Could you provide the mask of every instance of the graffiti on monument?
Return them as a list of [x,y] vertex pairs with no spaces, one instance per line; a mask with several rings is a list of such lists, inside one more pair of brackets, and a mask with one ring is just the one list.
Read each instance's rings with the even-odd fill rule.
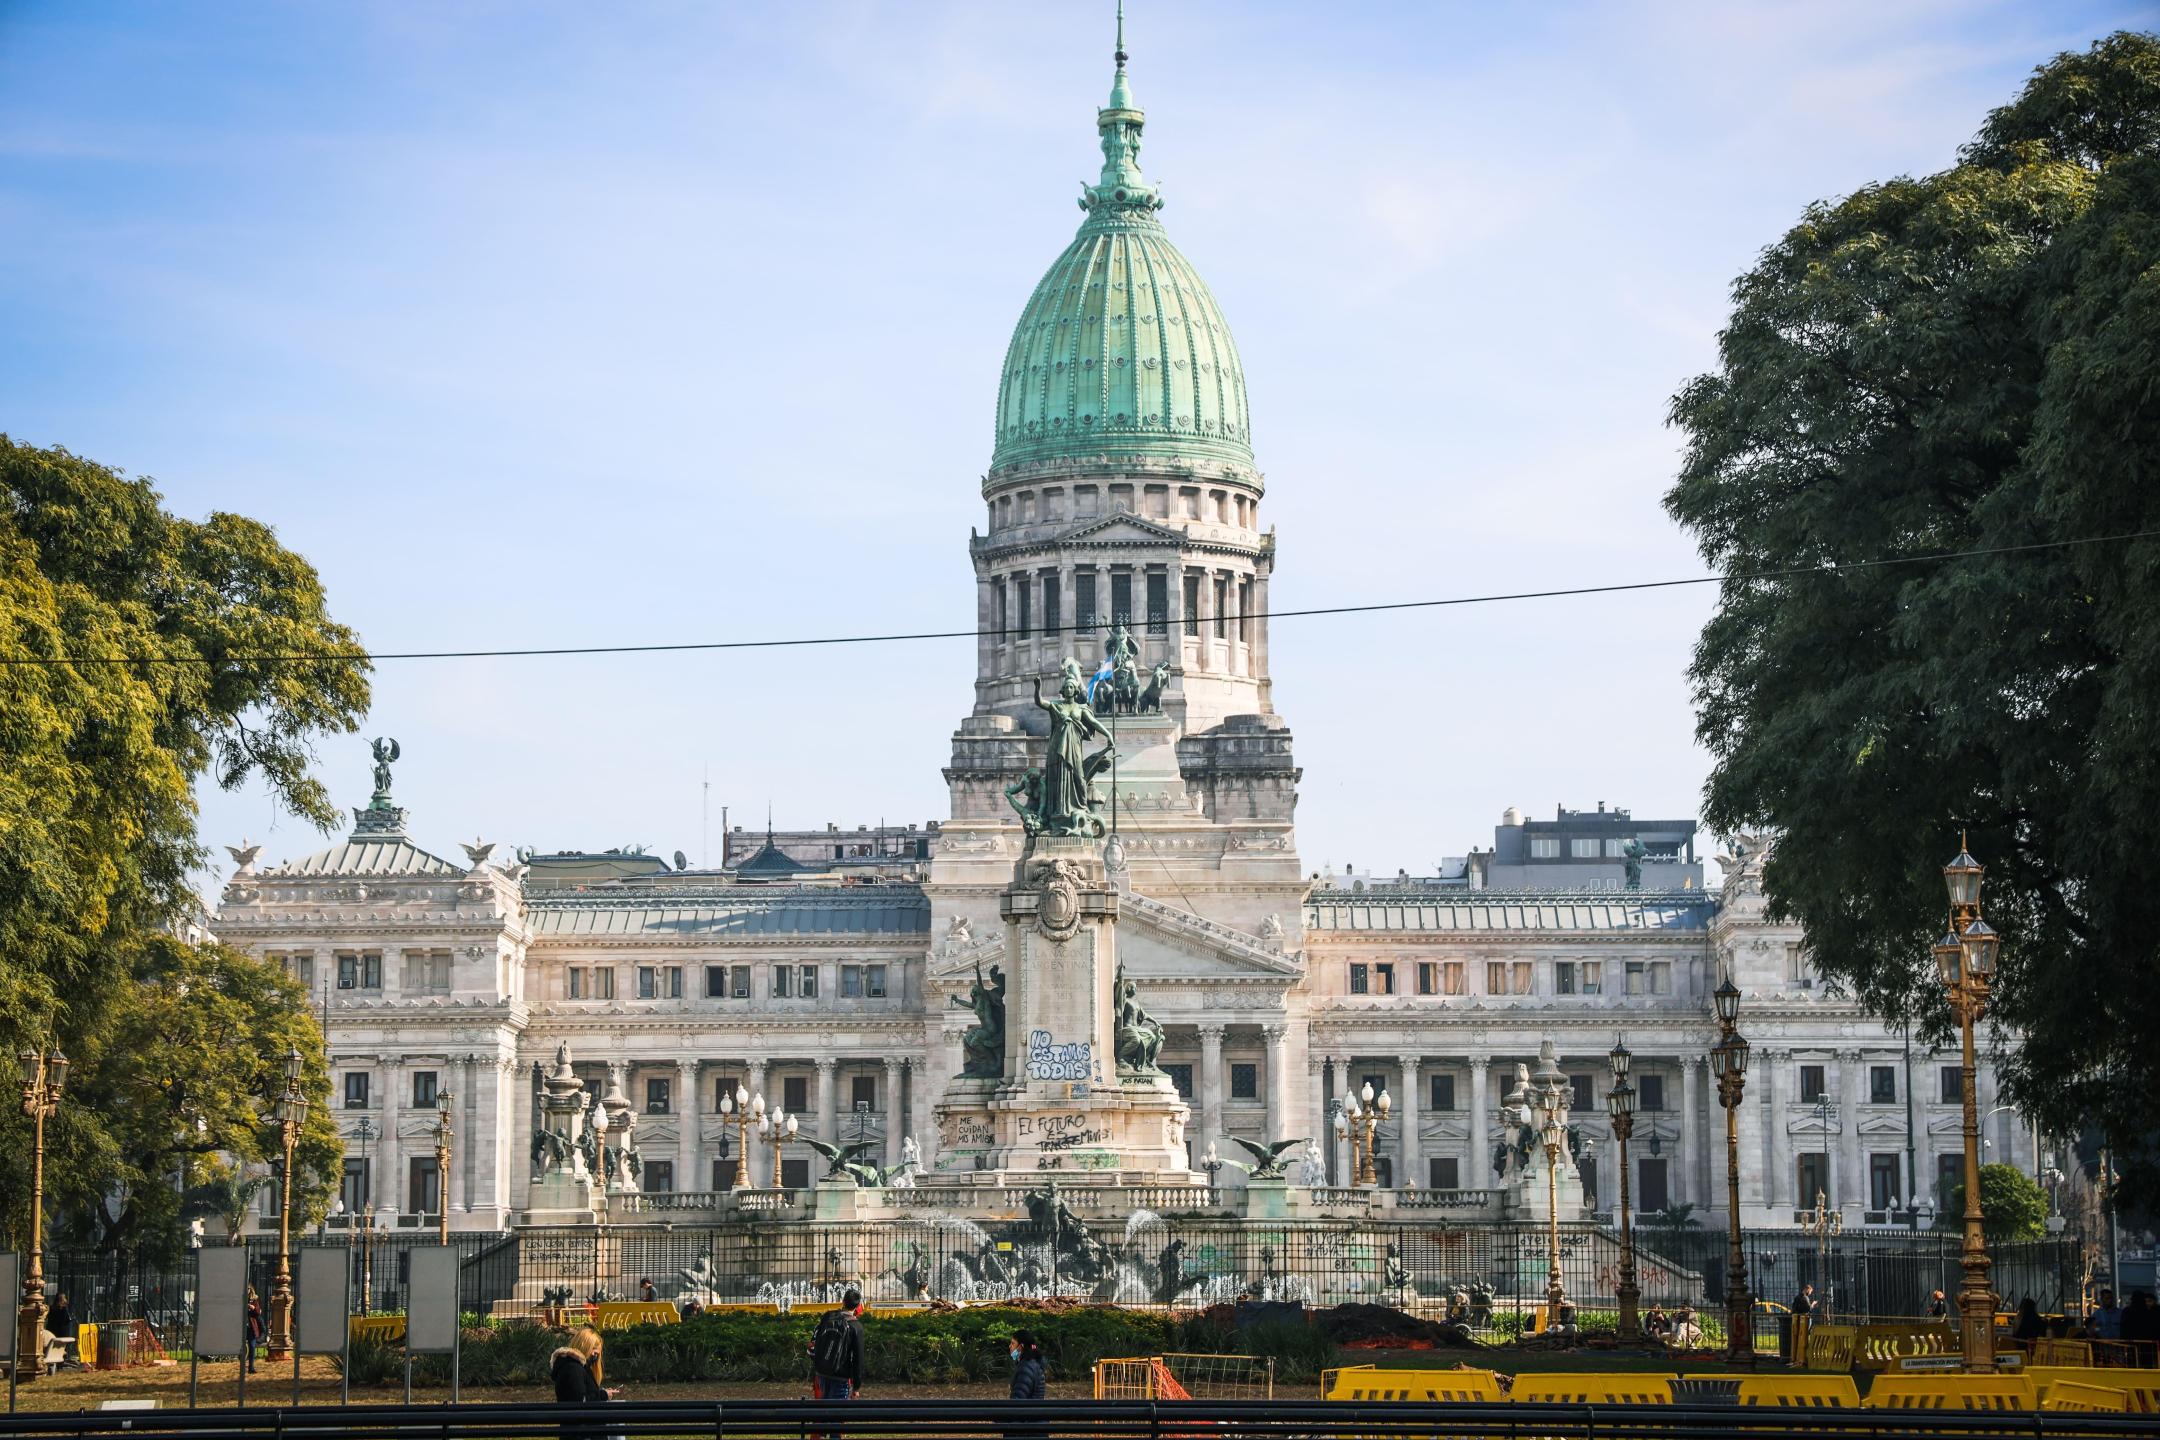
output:
[[1030,1032],[1026,1065],[1027,1079],[1034,1081],[1089,1081],[1092,1077],[1092,1041],[1085,1041],[1062,1044],[1054,1043],[1051,1032],[1040,1028]]

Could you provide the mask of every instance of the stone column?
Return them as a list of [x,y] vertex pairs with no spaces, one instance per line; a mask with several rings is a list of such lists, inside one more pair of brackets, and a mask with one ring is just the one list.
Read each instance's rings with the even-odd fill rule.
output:
[[906,1131],[906,1118],[903,1105],[905,1062],[902,1057],[888,1056],[884,1062],[885,1084],[884,1106],[885,1122],[885,1165],[890,1168],[900,1163],[902,1138]]
[[[770,1160],[762,1152],[762,1144],[754,1122],[739,1134],[738,1163],[745,1168],[746,1182],[752,1188],[764,1189],[770,1184]],[[763,1058],[746,1060],[743,1087],[752,1097],[752,1105],[760,1095],[765,1099],[768,1112],[774,1107],[774,1097],[765,1093],[767,1063]]]
[[1764,1205],[1774,1209],[1792,1209],[1790,1198],[1796,1186],[1791,1138],[1783,1113],[1782,1092],[1785,1070],[1791,1059],[1790,1050],[1775,1050],[1764,1054],[1765,1063],[1759,1074],[1750,1074],[1751,1086],[1760,1083],[1762,1103],[1759,1107],[1765,1128],[1766,1161],[1760,1200]]
[[838,1124],[837,1101],[837,1058],[828,1056],[814,1059],[817,1085],[817,1137],[828,1144],[837,1143]]
[[1251,604],[1254,612],[1252,644],[1249,659],[1249,672],[1261,681],[1261,693],[1266,696],[1270,687],[1268,617],[1269,611],[1269,570],[1256,567],[1253,583]]
[[382,951],[381,998],[385,1001],[396,1001],[403,998],[403,951],[394,947],[387,947]]
[[1680,1134],[1672,1168],[1678,1182],[1668,1188],[1673,1203],[1689,1203],[1701,1210],[1709,1209],[1704,1142],[1705,1114],[1703,1107],[1703,1081],[1705,1061],[1701,1055],[1682,1055],[1678,1060],[1681,1070]]
[[[501,1144],[500,1126],[487,1126],[489,1133],[484,1138],[478,1125],[479,1097],[476,1092],[480,1057],[468,1051],[458,1059],[459,1076],[454,1108],[460,1112],[456,1118],[457,1135],[454,1140],[453,1171],[457,1178],[455,1198],[459,1209],[469,1212],[473,1208],[477,1153],[483,1144],[492,1146]],[[449,1177],[444,1178],[444,1204],[451,1204],[452,1196]]]
[[1195,668],[1205,671],[1213,669],[1210,648],[1212,642],[1214,607],[1212,571],[1200,567],[1196,610],[1199,632],[1193,661]]
[[1489,1129],[1492,1107],[1488,1091],[1489,1056],[1475,1055],[1469,1058],[1470,1078],[1470,1109],[1466,1126],[1469,1147],[1468,1186],[1473,1189],[1490,1189],[1493,1183]]
[[1847,1050],[1838,1053],[1841,1085],[1839,1155],[1836,1172],[1836,1186],[1831,1195],[1831,1205],[1842,1209],[1864,1210],[1869,1197],[1859,1127],[1859,1113],[1863,1097],[1864,1064],[1861,1051]]
[[1309,1133],[1323,1157],[1332,1157],[1334,1144],[1329,1122],[1326,1089],[1326,1058],[1309,1050],[1307,1057],[1309,1110]]
[[[1351,1170],[1351,1152],[1347,1133],[1339,1138],[1334,1135],[1331,1114],[1329,1125],[1329,1147],[1333,1158],[1332,1171],[1333,1183],[1339,1186],[1355,1185],[1356,1177]],[[1345,1104],[1350,1093],[1350,1061],[1346,1058],[1331,1058],[1332,1098],[1337,1107]]]
[[1262,1031],[1266,1048],[1266,1134],[1261,1138],[1269,1144],[1291,1137],[1288,1115],[1290,1107],[1287,1067],[1287,1026],[1280,1024],[1264,1025]]
[[709,1187],[710,1179],[699,1174],[701,1097],[699,1092],[700,1062],[689,1057],[677,1060],[678,1159],[676,1169],[675,1188],[679,1191],[702,1191]]
[[1394,1109],[1400,1124],[1399,1159],[1395,1174],[1396,1188],[1425,1187],[1429,1178],[1423,1161],[1420,1129],[1421,1097],[1419,1092],[1421,1057],[1406,1055],[1399,1058],[1401,1091],[1395,1098]]
[[1193,1152],[1196,1158],[1204,1156],[1210,1144],[1220,1145],[1222,1137],[1224,1092],[1223,1047],[1227,1027],[1220,1025],[1200,1025],[1197,1031],[1201,1045],[1202,1057],[1198,1089],[1199,1109],[1199,1133],[1194,1138]]
[[398,1134],[402,1101],[400,1089],[404,1076],[404,1056],[388,1055],[382,1060],[383,1088],[382,1133],[376,1152],[384,1166],[384,1174],[376,1179],[373,1200],[377,1212],[387,1207],[401,1214],[407,1199],[407,1178],[401,1141]]

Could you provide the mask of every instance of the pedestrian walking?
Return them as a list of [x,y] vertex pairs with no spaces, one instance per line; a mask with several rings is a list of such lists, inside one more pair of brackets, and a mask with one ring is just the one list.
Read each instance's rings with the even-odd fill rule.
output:
[[[581,1326],[571,1335],[567,1344],[553,1352],[551,1359],[551,1378],[558,1404],[582,1406],[604,1404],[616,1397],[617,1391],[603,1387],[602,1340],[601,1333],[591,1326]],[[594,1440],[605,1433],[605,1424],[593,1421],[565,1421],[561,1427],[562,1440]]]
[[1018,1401],[1040,1401],[1046,1399],[1046,1370],[1038,1342],[1031,1332],[1021,1331],[1015,1334],[1009,1344],[1009,1356],[1012,1366],[1012,1374],[1009,1398]]
[[265,1335],[265,1319],[258,1295],[253,1287],[248,1287],[246,1297],[245,1332],[246,1347],[245,1362],[246,1373],[253,1374],[256,1368],[257,1349]]
[[846,1400],[858,1397],[862,1388],[863,1338],[860,1319],[862,1301],[859,1291],[851,1289],[844,1293],[840,1308],[822,1317],[811,1338],[813,1399]]

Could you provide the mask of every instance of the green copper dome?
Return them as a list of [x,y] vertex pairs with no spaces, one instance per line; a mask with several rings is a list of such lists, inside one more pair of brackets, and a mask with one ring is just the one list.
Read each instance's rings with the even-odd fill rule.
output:
[[1013,333],[1000,382],[992,470],[1056,460],[1139,457],[1253,469],[1245,380],[1229,327],[1208,288],[1156,219],[1163,200],[1140,173],[1139,154],[1144,117],[1129,95],[1120,17],[1117,69],[1109,104],[1097,113],[1105,162],[1098,183],[1084,187],[1080,203],[1087,215],[1076,237],[1037,285]]

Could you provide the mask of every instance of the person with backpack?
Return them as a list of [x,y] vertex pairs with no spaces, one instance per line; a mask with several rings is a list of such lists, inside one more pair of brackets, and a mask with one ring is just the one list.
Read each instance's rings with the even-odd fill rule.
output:
[[813,1399],[844,1400],[860,1397],[864,1345],[860,1319],[862,1300],[859,1291],[851,1289],[844,1293],[840,1308],[823,1315],[810,1341]]
[[1046,1399],[1046,1369],[1038,1342],[1030,1332],[1022,1330],[1014,1334],[1008,1347],[1012,1370],[1009,1398],[1018,1401],[1040,1401]]

